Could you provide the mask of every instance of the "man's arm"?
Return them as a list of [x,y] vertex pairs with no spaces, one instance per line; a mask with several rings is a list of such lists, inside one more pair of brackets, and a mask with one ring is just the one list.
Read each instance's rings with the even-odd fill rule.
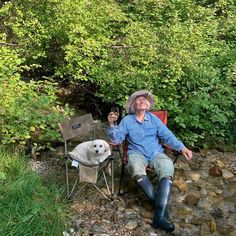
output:
[[108,121],[109,127],[107,131],[108,138],[109,138],[112,143],[118,144],[122,143],[125,139],[128,132],[127,131],[125,120],[124,117],[121,121],[119,125],[114,125],[114,122],[117,121],[118,117],[117,115],[112,112],[110,112],[108,116]]
[[159,138],[164,141],[164,143],[168,145],[174,149],[180,152],[186,159],[187,160],[191,160],[192,158],[192,151],[185,147],[185,146],[181,141],[177,139],[173,133],[159,120],[157,118],[156,122],[157,128],[157,132],[158,138]]

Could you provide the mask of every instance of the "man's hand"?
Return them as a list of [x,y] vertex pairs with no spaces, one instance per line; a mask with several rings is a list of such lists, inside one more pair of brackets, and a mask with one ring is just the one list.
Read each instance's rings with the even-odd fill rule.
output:
[[110,112],[108,115],[108,120],[109,126],[112,126],[114,122],[116,122],[118,120],[118,116],[119,117],[117,112]]
[[185,147],[185,149],[184,147],[181,151],[182,155],[187,159],[185,160],[191,160],[192,158],[192,151]]

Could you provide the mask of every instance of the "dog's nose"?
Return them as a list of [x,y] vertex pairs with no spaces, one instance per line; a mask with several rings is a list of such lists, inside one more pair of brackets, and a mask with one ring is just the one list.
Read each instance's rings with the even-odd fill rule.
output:
[[94,152],[98,153],[100,151],[97,150]]

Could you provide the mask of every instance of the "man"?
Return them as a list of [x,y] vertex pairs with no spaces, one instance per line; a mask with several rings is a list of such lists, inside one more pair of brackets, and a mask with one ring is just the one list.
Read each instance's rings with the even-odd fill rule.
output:
[[[154,98],[152,94],[144,89],[133,93],[129,98],[126,104],[126,110],[128,115],[123,118],[118,126],[114,124],[118,118],[118,114],[114,112],[110,112],[108,116],[109,129],[108,130],[108,136],[113,143],[120,144],[127,138],[128,144],[128,167],[132,176],[136,181],[139,187],[143,190],[146,195],[155,205],[155,212],[152,224],[153,228],[159,228],[167,232],[172,232],[175,228],[174,224],[169,221],[169,216],[167,208],[172,185],[172,180],[174,172],[174,168],[172,160],[165,154],[160,140],[174,149],[182,153],[183,156],[189,161],[192,157],[192,152],[184,146],[184,144],[176,138],[172,132],[163,124],[159,118],[152,114],[149,110],[153,108],[154,102]],[[154,191],[152,184],[146,174],[146,166],[150,166],[154,168],[159,177],[159,182],[157,191]]]

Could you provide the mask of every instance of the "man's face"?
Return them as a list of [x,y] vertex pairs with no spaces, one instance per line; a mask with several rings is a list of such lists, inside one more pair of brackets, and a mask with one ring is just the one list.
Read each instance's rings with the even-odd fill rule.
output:
[[144,96],[140,96],[136,98],[135,101],[135,110],[138,111],[143,111],[147,110],[147,102],[145,97]]

